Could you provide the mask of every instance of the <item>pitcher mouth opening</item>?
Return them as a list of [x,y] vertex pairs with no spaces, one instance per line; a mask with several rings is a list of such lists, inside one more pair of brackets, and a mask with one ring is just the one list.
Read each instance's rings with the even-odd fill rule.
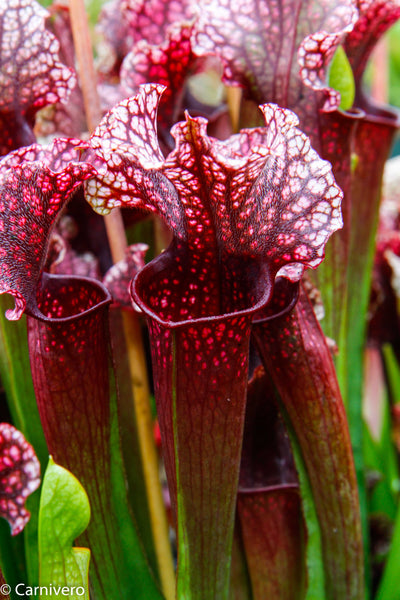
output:
[[[272,296],[274,280],[274,275],[266,262],[234,257],[224,267],[229,276],[221,282],[210,274],[210,278],[196,279],[195,268],[189,263],[183,268],[167,250],[142,269],[131,282],[130,290],[132,299],[146,315],[168,328],[174,328],[197,322],[206,322],[224,319],[231,316],[250,315],[258,311],[267,304]],[[235,277],[235,267],[241,262],[241,266]]]
[[255,487],[245,487],[239,485],[238,490],[238,494],[245,495],[255,495],[259,494],[272,493],[276,491],[292,491],[299,494],[299,482],[288,482],[286,483],[278,483],[274,484]]
[[111,295],[105,286],[100,282],[90,278],[66,275],[55,275],[44,273],[41,279],[39,287],[36,292],[36,304],[27,307],[26,313],[30,316],[45,322],[65,322],[72,319],[78,319],[108,305],[113,301]]

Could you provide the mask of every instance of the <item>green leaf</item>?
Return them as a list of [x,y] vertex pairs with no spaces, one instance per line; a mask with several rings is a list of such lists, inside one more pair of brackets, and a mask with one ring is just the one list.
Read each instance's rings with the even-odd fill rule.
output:
[[390,411],[387,395],[386,393],[382,399],[378,399],[381,403],[381,422],[379,435],[379,439],[376,439],[365,422],[363,441],[363,448],[365,459],[365,464],[367,469],[380,474],[381,479],[376,484],[369,494],[369,504],[371,513],[385,513],[391,520],[395,519],[398,501],[398,491],[399,473],[395,448],[392,441]]
[[328,71],[328,85],[332,88],[340,92],[341,98],[341,102],[339,108],[343,110],[348,110],[353,106],[355,95],[355,85],[353,73],[348,59],[342,46],[339,46],[334,55]]
[[382,351],[385,368],[385,372],[387,376],[389,389],[393,404],[400,404],[400,370],[399,365],[392,347],[390,344],[384,344],[382,347]]
[[390,550],[381,582],[376,595],[376,600],[395,600],[399,597],[400,581],[400,571],[399,567],[400,561],[400,509],[399,507],[397,514]]
[[[88,498],[85,491],[79,482],[69,471],[58,465],[50,458],[43,482],[39,516],[39,549],[40,585],[49,590],[56,588],[69,588],[69,598],[89,600],[88,583],[88,574],[90,555],[90,549],[73,547],[74,540],[87,528],[90,518],[90,507]],[[82,595],[82,588],[86,591]]]
[[[9,523],[4,519],[0,519],[0,567],[7,582],[14,591],[16,585],[21,582],[26,582],[27,577],[26,573],[24,557],[24,540],[23,535],[11,536]],[[16,600],[16,596],[11,594],[12,600]]]
[[[14,301],[7,293],[0,297],[0,378],[5,390],[8,407],[12,417],[13,424],[22,432],[29,443],[31,443],[40,462],[42,472],[44,472],[48,457],[48,451],[41,424],[34,391],[32,381],[27,340],[26,319],[24,315],[19,321],[10,322],[5,317],[5,311],[14,306]],[[24,531],[25,556],[26,564],[26,577],[30,585],[34,586],[38,584],[37,519],[39,508],[39,490],[29,498],[27,506],[32,515]],[[8,556],[11,542],[6,539],[4,541],[5,547],[4,554]],[[3,542],[0,534],[0,556],[2,552],[1,546]],[[9,581],[9,573],[5,571],[6,577]],[[18,581],[22,581],[21,577]],[[23,555],[23,550],[20,559]]]
[[291,444],[293,454],[299,479],[303,514],[306,525],[307,533],[306,552],[307,574],[307,590],[305,600],[319,600],[325,596],[325,576],[323,554],[321,536],[321,532],[313,495],[309,478],[299,442],[284,406],[280,405]]
[[375,441],[366,423],[364,427],[363,447],[365,458],[365,464],[368,471],[378,479],[368,494],[368,509],[370,513],[374,514],[386,515],[392,522],[395,518],[397,507],[396,495],[393,489],[393,483],[391,479],[390,474],[386,472],[385,456],[382,454],[382,450],[379,443]]

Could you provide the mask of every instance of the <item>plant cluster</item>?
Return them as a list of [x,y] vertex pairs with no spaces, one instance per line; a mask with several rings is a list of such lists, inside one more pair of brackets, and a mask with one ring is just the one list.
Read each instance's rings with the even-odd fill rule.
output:
[[400,512],[398,507],[400,351],[397,272],[400,253],[398,203],[384,203],[378,228],[383,173],[400,120],[397,111],[377,104],[364,92],[362,77],[376,42],[400,17],[400,4],[395,0],[200,0],[112,0],[103,6],[92,39],[82,0],[43,8],[34,0],[3,0],[0,6],[0,374],[4,392],[0,438],[0,515],[6,519],[0,526],[0,592],[6,598],[48,593],[95,600],[330,600],[399,599]]

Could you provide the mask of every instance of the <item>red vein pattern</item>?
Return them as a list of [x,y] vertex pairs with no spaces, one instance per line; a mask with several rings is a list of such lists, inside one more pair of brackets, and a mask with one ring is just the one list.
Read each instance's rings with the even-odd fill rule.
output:
[[[239,467],[247,381],[249,337],[253,312],[268,301],[272,285],[271,275],[265,265],[253,264],[243,259],[230,262],[226,269],[232,272],[231,280],[225,284],[225,294],[221,294],[221,303],[233,312],[226,314],[219,313],[217,282],[202,254],[197,255],[184,244],[175,243],[140,271],[134,280],[133,297],[149,317],[149,322],[156,397],[165,462],[174,515],[178,523],[178,595],[195,599],[224,597],[226,585],[229,580],[229,560]],[[190,591],[186,582],[191,581]],[[177,493],[181,501],[177,505]]]
[[394,0],[358,0],[359,17],[353,29],[346,37],[344,47],[352,67],[357,85],[361,86],[361,79],[367,63],[373,49],[378,41],[387,30],[392,25],[400,18],[400,4]]
[[191,20],[195,12],[194,3],[190,0],[111,0],[103,6],[99,21],[100,29],[120,60],[130,52],[135,44],[143,40],[153,45],[158,45],[163,43],[167,37],[169,29],[175,23]]
[[[281,267],[295,263],[314,267],[322,261],[324,243],[331,233],[341,225],[340,206],[341,193],[334,182],[328,163],[321,161],[297,126],[297,118],[289,111],[270,104],[262,107],[267,127],[244,131],[224,142],[208,137],[206,119],[187,117],[185,121],[174,126],[175,148],[165,160],[158,149],[155,119],[162,87],[150,85],[141,88],[137,96],[121,103],[110,112],[88,143],[100,159],[107,162],[107,171],[99,170],[97,178],[86,182],[90,202],[102,213],[117,204],[160,213],[173,233],[174,240],[167,250],[138,273],[132,287],[133,298],[149,317],[155,388],[164,454],[174,513],[178,523],[178,595],[195,599],[224,596],[229,574],[229,560],[243,427],[248,365],[249,338],[253,314],[271,300],[274,276]],[[176,448],[186,448],[176,463]],[[186,576],[180,576],[182,564],[187,568]],[[131,145],[140,136],[137,148]],[[180,505],[176,502],[179,489]]]
[[139,41],[134,48],[125,58],[122,64],[120,73],[122,93],[126,96],[130,96],[137,92],[141,84],[154,82],[166,86],[160,105],[158,120],[160,128],[170,128],[179,116],[180,104],[185,87],[185,83],[188,77],[200,69],[204,61],[196,57],[192,51],[191,42],[191,36],[194,24],[174,24],[168,31],[162,44],[156,46],[144,40]]
[[329,236],[342,225],[340,211],[341,192],[334,182],[329,163],[320,159],[312,149],[306,136],[297,129],[298,119],[289,111],[270,104],[262,107],[266,124],[265,128],[246,130],[224,142],[209,137],[206,132],[207,120],[186,116],[186,121],[175,125],[172,131],[177,146],[164,161],[158,146],[156,126],[157,107],[162,90],[160,86],[148,85],[142,87],[137,96],[122,102],[112,109],[90,139],[89,144],[100,158],[107,162],[107,171],[87,183],[88,200],[98,212],[108,212],[113,206],[128,206],[159,213],[176,237],[200,253],[209,252],[213,255],[223,252],[238,256],[266,258],[276,270],[285,265],[298,262],[315,268],[323,259],[323,248]]
[[[81,482],[87,492],[90,501],[92,516],[89,527],[81,537],[81,544],[92,548],[91,573],[95,590],[104,583],[110,574],[114,576],[114,586],[120,585],[115,573],[118,554],[113,555],[110,547],[115,539],[115,522],[109,522],[112,511],[110,488],[110,402],[108,308],[111,298],[102,284],[88,279],[44,274],[37,292],[38,302],[38,314],[34,318],[28,317],[28,335],[33,381],[41,422],[49,450],[55,461],[71,471]],[[97,562],[102,559],[105,564],[100,570]]]
[[225,67],[224,78],[228,84],[242,86],[247,94],[258,103],[273,102],[296,111],[301,121],[310,109],[314,109],[315,101],[311,99],[301,80],[297,54],[305,38],[317,34],[316,38],[308,40],[300,55],[303,72],[313,81],[317,80],[327,102],[326,106],[333,110],[337,105],[337,95],[324,84],[326,64],[348,29],[354,22],[357,14],[352,0],[344,0],[339,3],[332,0],[305,1],[301,0],[247,0],[239,4],[233,0],[206,0],[202,3],[194,43],[194,51],[200,55],[215,52],[221,59]]
[[81,183],[95,172],[92,166],[80,160],[83,147],[79,141],[57,139],[47,147],[33,146],[11,153],[0,162],[0,293],[10,293],[15,299],[15,309],[8,311],[6,316],[10,319],[18,319],[27,305],[34,313],[36,305],[35,292],[44,260],[50,233],[58,216],[72,194]]
[[8,0],[0,5],[0,118],[6,133],[1,142],[0,151],[3,155],[9,151],[22,145],[29,145],[35,140],[31,128],[34,114],[43,106],[61,101],[66,102],[71,91],[76,86],[76,79],[73,71],[61,63],[58,58],[59,44],[55,36],[45,29],[45,20],[49,13],[33,0]]
[[81,482],[88,494],[92,514],[89,526],[79,539],[79,543],[91,549],[90,578],[95,597],[110,598],[115,594],[119,597],[145,597],[145,590],[154,598],[161,597],[152,578],[132,524],[125,494],[126,481],[118,457],[118,431],[115,427],[116,412],[108,314],[111,296],[101,283],[87,278],[56,276],[44,273],[37,292],[38,310],[34,318],[28,317],[28,339],[34,388],[41,420],[49,450],[57,463],[69,469]]
[[6,519],[10,524],[12,535],[16,535],[21,532],[30,518],[30,514],[25,507],[26,498],[37,489],[40,483],[40,464],[31,445],[25,439],[22,433],[9,424],[1,422],[0,427],[0,516]]
[[190,0],[121,0],[121,10],[130,25],[134,40],[137,41],[144,39],[153,44],[159,44],[163,42],[170,26],[175,23],[182,21],[190,20],[194,15],[194,2]]

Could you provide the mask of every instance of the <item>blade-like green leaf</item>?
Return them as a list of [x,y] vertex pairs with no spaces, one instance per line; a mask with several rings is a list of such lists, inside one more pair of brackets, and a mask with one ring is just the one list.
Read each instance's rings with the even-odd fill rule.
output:
[[387,376],[389,392],[391,396],[392,400],[394,404],[399,404],[400,400],[400,367],[393,350],[392,346],[388,344],[384,344],[382,348],[382,352],[385,369],[386,376]]
[[284,415],[287,429],[290,438],[293,455],[299,479],[303,514],[306,525],[307,533],[306,553],[307,571],[307,590],[305,600],[320,600],[324,598],[325,580],[324,563],[322,550],[321,533],[311,486],[298,440],[289,420],[289,418],[285,413],[284,407],[281,407]]
[[49,593],[50,589],[69,588],[69,598],[89,600],[88,574],[90,555],[90,550],[85,548],[73,548],[73,542],[88,526],[90,518],[90,507],[88,498],[84,489],[79,482],[69,471],[58,465],[50,458],[43,482],[40,506],[39,521],[39,545],[40,585]]
[[[26,567],[24,557],[24,542],[23,535],[19,535],[14,537],[11,536],[10,527],[5,519],[0,519],[0,567],[7,582],[14,591],[16,584],[27,581]],[[13,595],[11,600],[14,600]]]
[[41,425],[32,382],[26,328],[26,320],[23,316],[19,322],[10,322],[5,317],[5,312],[13,306],[13,301],[9,295],[0,295],[0,371],[1,381],[6,393],[8,405],[15,427],[21,431],[27,440],[34,448],[44,471],[47,462],[48,454],[46,443]]
[[343,110],[349,110],[353,104],[355,96],[355,83],[353,73],[348,59],[342,46],[338,46],[334,55],[328,71],[328,83],[330,87],[340,92],[341,100],[339,108]]
[[[19,321],[11,323],[5,317],[5,311],[13,306],[12,299],[7,295],[1,295],[0,300],[0,377],[5,390],[8,407],[14,424],[24,435],[34,448],[41,465],[42,473],[46,466],[48,455],[47,447],[39,417],[32,381],[29,358],[25,316]],[[40,493],[36,492],[29,498],[28,507],[31,513],[31,518],[24,530],[24,536],[27,577],[30,585],[38,585],[37,535],[39,503]],[[9,544],[14,543],[7,539],[9,535],[5,532],[5,554],[8,555]],[[0,537],[0,547],[3,541]]]
[[398,508],[392,539],[390,550],[381,582],[376,595],[376,600],[397,600],[399,595],[400,583],[400,571],[399,567],[400,561],[400,508]]
[[380,514],[385,513],[390,520],[394,521],[397,512],[399,471],[395,448],[393,442],[388,391],[381,361],[381,355],[377,349],[369,348],[366,354],[365,370],[366,370],[363,407],[365,422],[363,441],[364,460],[367,469],[379,475],[379,479],[369,494],[369,509],[370,513]]

